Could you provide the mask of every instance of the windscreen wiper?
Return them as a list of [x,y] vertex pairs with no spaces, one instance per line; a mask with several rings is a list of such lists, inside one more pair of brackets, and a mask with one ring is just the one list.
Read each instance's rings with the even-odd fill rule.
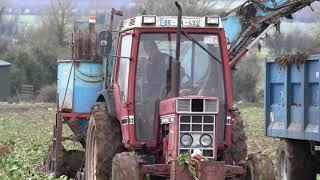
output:
[[196,44],[202,49],[206,52],[216,61],[221,64],[221,61],[217,58],[205,47],[193,38],[190,34],[183,30],[181,30],[186,37],[190,40]]

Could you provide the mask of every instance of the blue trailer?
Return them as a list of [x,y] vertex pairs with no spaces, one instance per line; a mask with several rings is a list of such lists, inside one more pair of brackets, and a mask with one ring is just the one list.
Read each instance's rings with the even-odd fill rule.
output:
[[265,132],[267,136],[281,138],[278,150],[278,165],[277,172],[279,179],[287,179],[291,180],[298,179],[315,179],[316,173],[319,172],[318,164],[319,154],[317,150],[320,144],[320,55],[312,55],[307,58],[300,64],[296,64],[280,65],[276,63],[275,59],[269,59],[266,61],[265,82]]

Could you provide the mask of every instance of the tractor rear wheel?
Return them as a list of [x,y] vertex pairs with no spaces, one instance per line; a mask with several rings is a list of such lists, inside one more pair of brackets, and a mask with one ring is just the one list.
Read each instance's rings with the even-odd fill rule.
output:
[[295,180],[308,179],[313,180],[311,179],[316,179],[316,174],[315,170],[312,165],[312,162],[309,143],[304,141],[284,139],[281,139],[278,149],[277,154],[277,179],[280,180]]
[[243,122],[240,116],[240,112],[236,112],[234,116],[234,122],[232,122],[231,142],[231,145],[227,148],[225,152],[225,156],[226,162],[233,164],[236,163],[236,164],[242,161],[244,161],[246,160],[247,152],[247,144],[246,142],[247,138],[245,134]]
[[123,153],[116,154],[114,158],[113,157],[112,170],[112,180],[140,180],[139,168],[139,164],[137,161],[137,159],[135,153],[131,152],[121,152]]
[[121,140],[121,131],[119,123],[113,119],[109,115],[105,104],[100,104],[95,106],[92,110],[91,114],[87,133],[86,150],[85,172],[85,176],[87,180],[101,180],[110,179],[111,175],[112,160],[115,154],[121,152],[123,147]]

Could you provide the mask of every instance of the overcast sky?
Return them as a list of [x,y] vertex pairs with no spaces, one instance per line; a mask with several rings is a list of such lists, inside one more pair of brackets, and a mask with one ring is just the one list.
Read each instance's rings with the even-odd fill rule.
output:
[[[50,0],[12,0],[6,0],[6,2],[10,5],[8,6],[21,7],[41,7],[49,4],[50,2]],[[101,3],[108,5],[112,5],[116,7],[121,7],[119,6],[124,5],[130,1],[131,0],[74,0],[75,5],[79,4],[96,3],[94,2]]]
[[[133,1],[134,0],[74,0],[75,4],[76,5],[80,5],[85,7],[85,6],[96,3],[99,4],[98,7],[103,8],[109,8],[113,7],[117,8],[128,5],[129,3]],[[313,8],[314,6],[315,12],[312,12],[310,8],[305,8],[304,10],[297,13],[294,16],[297,21],[310,22],[320,22],[320,2],[316,2],[312,4]],[[42,7],[48,5],[50,2],[50,0],[6,0],[7,3],[9,3],[8,7],[12,6],[19,7],[28,7],[26,8],[35,7]],[[246,1],[244,0],[239,0],[239,3]],[[227,1],[221,1],[225,3]]]

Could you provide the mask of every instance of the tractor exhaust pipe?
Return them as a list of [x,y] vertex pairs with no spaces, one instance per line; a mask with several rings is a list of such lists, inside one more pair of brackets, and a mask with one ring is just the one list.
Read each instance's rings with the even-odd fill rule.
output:
[[175,0],[175,4],[178,10],[177,28],[176,43],[176,60],[179,61],[180,61],[180,49],[181,33],[181,27],[182,13],[182,9],[180,4],[176,1]]
[[180,50],[181,32],[181,28],[182,10],[181,5],[176,1],[175,0],[175,4],[178,10],[177,24],[176,39],[176,61],[172,62],[172,75],[171,79],[172,85],[171,84],[173,95],[173,97],[177,97],[179,96],[180,80]]

